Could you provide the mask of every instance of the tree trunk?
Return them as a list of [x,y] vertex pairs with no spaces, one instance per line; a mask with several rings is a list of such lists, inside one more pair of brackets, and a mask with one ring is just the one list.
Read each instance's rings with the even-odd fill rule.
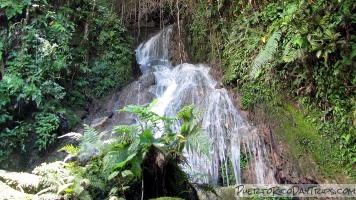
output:
[[159,198],[157,197],[170,196],[179,197],[184,199],[197,200],[198,198],[197,192],[190,182],[188,176],[182,170],[178,165],[175,160],[171,159],[167,160],[167,159],[156,147],[151,147],[144,162],[142,167],[143,173],[143,179],[144,199]]
[[2,81],[5,74],[5,68],[4,63],[2,57],[0,60],[0,68],[1,72],[0,70],[1,76],[0,77],[0,81]]

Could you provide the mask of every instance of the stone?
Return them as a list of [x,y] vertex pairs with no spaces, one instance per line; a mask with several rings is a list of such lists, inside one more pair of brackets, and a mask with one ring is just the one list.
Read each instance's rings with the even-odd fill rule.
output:
[[210,193],[203,192],[199,191],[198,194],[200,200],[222,200],[220,199],[229,200],[236,200],[235,194],[236,186],[227,186],[229,187],[224,187],[216,188],[215,190],[217,194],[217,195],[210,192]]
[[106,125],[108,123],[109,117],[102,117],[94,119],[91,123],[91,127],[94,128],[102,127]]

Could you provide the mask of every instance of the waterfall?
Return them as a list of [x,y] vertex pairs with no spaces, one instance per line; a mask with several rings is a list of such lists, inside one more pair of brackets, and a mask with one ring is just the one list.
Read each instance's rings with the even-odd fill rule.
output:
[[[153,111],[160,115],[173,116],[185,105],[194,104],[196,108],[202,111],[201,117],[202,133],[209,137],[211,142],[211,147],[209,156],[196,152],[186,151],[185,154],[187,158],[189,171],[196,180],[203,183],[212,183],[217,184],[222,178],[225,184],[229,185],[233,182],[239,185],[242,181],[241,158],[242,154],[248,157],[246,167],[251,174],[251,183],[266,184],[271,183],[275,183],[264,143],[258,135],[258,130],[247,122],[240,114],[229,97],[226,89],[215,87],[217,83],[209,74],[209,67],[202,64],[190,64],[186,63],[175,66],[172,66],[168,52],[170,36],[172,32],[172,27],[168,26],[147,41],[139,45],[136,50],[136,57],[143,75],[127,89],[129,97],[129,99],[123,93],[116,104],[116,109],[120,108],[129,103],[135,104],[138,102],[142,104],[148,103],[153,99],[159,99]],[[229,174],[233,174],[234,178],[230,178]],[[200,173],[203,176],[193,176]]]

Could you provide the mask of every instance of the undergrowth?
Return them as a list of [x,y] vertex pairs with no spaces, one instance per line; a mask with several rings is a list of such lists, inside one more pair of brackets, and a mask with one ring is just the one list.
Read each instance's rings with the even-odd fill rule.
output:
[[107,95],[113,88],[123,86],[131,80],[132,76],[131,64],[133,59],[132,40],[116,14],[110,10],[110,5],[105,1],[84,0],[80,1],[53,1],[39,0],[19,1],[9,0],[0,2],[0,140],[0,162],[5,168],[7,157],[13,153],[24,153],[33,149],[25,147],[27,143],[34,142],[39,151],[44,151],[55,142],[56,135],[72,129],[84,114],[79,114],[88,109],[92,100]]
[[[285,126],[286,132],[295,132],[300,131],[301,138],[288,138],[296,141],[297,149],[311,144],[317,151],[304,152],[312,155],[316,162],[324,165],[331,169],[343,168],[351,177],[355,178],[355,156],[356,152],[355,125],[356,114],[355,109],[355,74],[356,38],[354,30],[356,19],[354,14],[356,7],[356,3],[350,0],[342,1],[306,1],[302,0],[274,1],[202,1],[196,5],[196,13],[185,17],[191,38],[190,55],[194,57],[196,62],[217,61],[221,64],[224,74],[224,84],[238,88],[242,95],[243,108],[252,110],[257,107],[263,107],[272,108],[276,106],[285,104],[285,98],[290,98],[299,103],[306,109],[307,114],[300,116],[294,112],[296,121],[312,121],[317,129],[310,132],[301,130],[287,130],[294,128]],[[321,156],[324,147],[329,149],[330,154]],[[301,123],[299,127],[308,129],[309,125]]]

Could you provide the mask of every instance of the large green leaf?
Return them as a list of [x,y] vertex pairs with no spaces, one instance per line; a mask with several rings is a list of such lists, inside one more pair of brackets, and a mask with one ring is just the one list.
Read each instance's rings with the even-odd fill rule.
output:
[[126,160],[116,165],[115,168],[122,168],[123,167],[137,155],[137,152],[134,153],[128,156]]

